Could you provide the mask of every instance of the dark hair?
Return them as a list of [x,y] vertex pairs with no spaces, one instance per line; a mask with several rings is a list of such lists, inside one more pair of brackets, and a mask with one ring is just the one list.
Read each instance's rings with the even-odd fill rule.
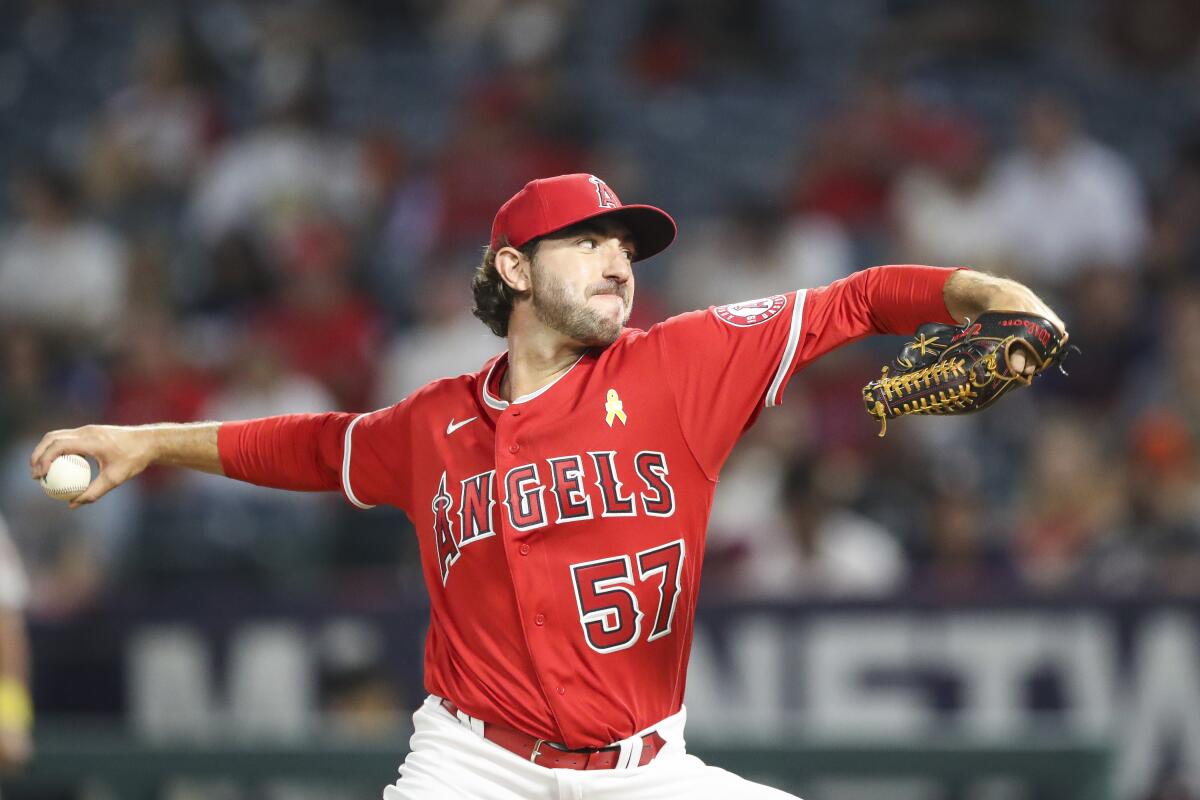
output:
[[[496,336],[507,337],[510,317],[515,301],[528,294],[516,290],[503,281],[498,272],[495,262],[498,248],[489,247],[485,249],[482,260],[475,272],[472,282],[472,287],[475,304],[472,313],[486,325]],[[527,258],[532,259],[538,240],[534,239],[517,249]],[[501,248],[508,245],[501,241]]]

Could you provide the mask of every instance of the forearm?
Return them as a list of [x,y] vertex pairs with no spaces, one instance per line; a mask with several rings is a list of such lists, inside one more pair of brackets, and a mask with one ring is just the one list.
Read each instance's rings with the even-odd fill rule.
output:
[[167,423],[139,426],[130,429],[144,444],[150,455],[149,463],[186,468],[221,475],[225,475],[218,449],[218,431],[221,423],[211,422],[176,424]]
[[1056,324],[1062,332],[1066,327],[1056,313],[1027,287],[1015,281],[981,272],[968,270],[959,270],[953,274],[944,286],[944,297],[947,310],[961,324],[978,318],[982,313],[993,310],[1027,312],[1046,317]]
[[293,415],[240,422],[167,423],[139,426],[92,425],[47,433],[31,455],[31,476],[36,480],[46,475],[55,457],[77,453],[99,463],[101,469],[88,488],[71,502],[72,507],[89,504],[153,465],[184,467],[271,487],[298,490],[325,490],[338,489],[342,436],[354,415],[345,414]]

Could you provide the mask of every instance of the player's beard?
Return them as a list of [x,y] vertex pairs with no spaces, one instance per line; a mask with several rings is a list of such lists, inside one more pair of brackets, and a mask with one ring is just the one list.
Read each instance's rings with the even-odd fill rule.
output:
[[628,284],[619,284],[604,282],[587,287],[587,296],[609,293],[618,295],[623,300],[624,313],[620,321],[604,316],[586,304],[586,298],[582,303],[574,300],[561,280],[551,270],[543,268],[534,257],[531,272],[531,297],[534,313],[543,324],[588,346],[607,346],[618,338],[632,311],[632,287]]

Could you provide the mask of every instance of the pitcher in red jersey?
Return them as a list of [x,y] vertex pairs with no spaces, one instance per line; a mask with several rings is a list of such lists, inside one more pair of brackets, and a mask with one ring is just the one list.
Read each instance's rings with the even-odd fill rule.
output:
[[778,405],[794,372],[840,345],[874,333],[909,334],[924,322],[958,323],[992,308],[1031,311],[1062,323],[1032,292],[1016,283],[971,271],[920,266],[870,268],[830,284],[683,314],[642,331],[625,327],[635,298],[634,263],[664,250],[675,237],[675,221],[656,207],[624,204],[597,176],[576,174],[531,181],[499,210],[474,285],[477,316],[508,343],[508,350],[473,373],[432,382],[393,406],[364,414],[295,415],[239,422],[134,427],[89,426],[46,434],[31,457],[35,479],[62,453],[96,457],[103,470],[75,504],[90,503],[153,463],[176,464],[266,486],[297,490],[340,490],[358,508],[388,503],[406,511],[417,532],[431,612],[425,659],[426,703],[415,714],[411,750],[384,800],[452,798],[539,799],[783,798],[792,796],[704,764],[685,752],[683,699],[708,516],[719,472],[732,447],[763,409]]

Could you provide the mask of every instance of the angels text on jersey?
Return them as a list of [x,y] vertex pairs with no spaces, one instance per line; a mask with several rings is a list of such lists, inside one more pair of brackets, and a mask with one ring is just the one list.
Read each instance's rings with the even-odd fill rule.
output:
[[443,471],[432,501],[434,535],[442,584],[446,585],[452,568],[468,545],[496,534],[499,521],[494,513],[497,504],[509,527],[522,533],[545,527],[600,518],[648,516],[669,517],[675,513],[675,495],[665,453],[645,449],[630,457],[613,450],[562,456],[512,467],[498,479],[494,469],[460,479]]

